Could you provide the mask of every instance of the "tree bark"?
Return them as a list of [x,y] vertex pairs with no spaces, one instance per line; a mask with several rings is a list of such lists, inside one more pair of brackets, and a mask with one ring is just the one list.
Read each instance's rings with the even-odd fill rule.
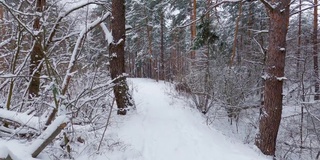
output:
[[[297,57],[296,76],[298,79],[303,81],[303,80],[304,75],[300,73],[301,69],[300,70],[301,46],[302,26],[302,7],[302,0],[299,0],[299,10],[298,27],[298,42]],[[300,146],[303,146],[303,132],[304,110],[304,105],[301,105],[301,109],[300,128]],[[303,102],[304,100],[304,94],[302,90],[302,100]],[[303,90],[304,89],[303,84],[303,82],[301,84],[301,89]],[[298,94],[300,97],[300,93],[301,93],[299,90]],[[302,147],[300,150],[302,154]]]
[[314,11],[313,28],[313,53],[314,69],[314,73],[315,87],[315,91],[314,100],[318,100],[320,99],[320,95],[319,90],[320,89],[319,85],[319,75],[318,58],[318,49],[317,45],[318,39],[317,41],[318,27],[318,0],[314,0]]
[[232,57],[231,55],[230,65],[229,67],[231,68],[233,64],[234,59],[236,55],[237,45],[237,40],[239,28],[239,24],[242,13],[242,1],[240,1],[239,4],[239,8],[238,15],[236,20],[236,24],[234,36],[232,51]]
[[128,86],[126,82],[125,67],[125,59],[124,55],[125,49],[124,51],[125,39],[125,0],[112,0],[112,14],[113,18],[111,22],[111,25],[113,40],[109,47],[109,52],[111,60],[110,61],[110,66],[111,78],[114,79],[115,86],[113,87],[117,105],[118,109],[118,115],[126,115],[127,109],[129,106],[133,106],[132,98],[128,91]]
[[[41,62],[44,57],[44,56],[41,44],[41,37],[38,33],[38,35],[36,35],[33,41],[34,41],[34,45],[31,52],[30,60],[29,73],[31,78],[30,83],[28,90],[29,91],[28,98],[31,99],[35,97],[39,96],[40,84],[40,78],[42,67],[43,66]],[[39,12],[43,12],[45,4],[45,0],[37,0],[36,3],[36,11]],[[41,27],[40,21],[40,17],[38,15],[35,19],[33,26],[34,31],[39,31]]]
[[164,13],[163,9],[159,12],[161,12],[160,19],[160,33],[161,35],[160,40],[161,38],[160,43],[160,67],[159,72],[160,70],[160,75],[159,79],[162,80],[166,79],[165,78],[164,60],[164,24],[165,26],[164,21]]
[[[0,5],[0,29],[1,27],[0,32],[0,41],[1,43],[4,39],[5,41],[5,32],[6,26],[4,22],[4,10],[3,6]],[[0,57],[0,72],[5,72],[5,69],[8,67],[4,64],[6,64],[5,61],[5,57]],[[0,49],[0,53],[2,56],[3,52],[4,47],[1,47]],[[1,83],[5,80],[3,80],[1,78],[0,83]]]
[[268,16],[270,17],[269,24],[269,45],[268,49],[265,69],[266,73],[265,72],[264,104],[261,108],[261,115],[259,128],[259,132],[256,138],[256,144],[259,149],[266,155],[275,155],[276,145],[276,141],[280,123],[281,119],[282,109],[282,101],[283,97],[282,93],[283,89],[283,82],[285,62],[286,48],[286,37],[288,28],[289,20],[290,4],[290,0],[275,0],[271,2],[267,2],[262,0],[267,10]]
[[[153,62],[152,57],[153,59],[152,51],[153,53],[152,46],[152,26],[149,26],[148,16],[146,19],[147,34],[148,42],[148,47],[149,59],[148,68],[147,66],[148,76],[146,77],[153,78],[154,78],[153,73]],[[147,16],[147,12],[145,12],[146,14]]]
[[[191,9],[192,7],[191,12],[191,23],[192,21],[190,28],[191,26],[191,41],[192,43],[190,44],[193,44],[193,42],[196,36],[196,6],[197,8],[196,4],[196,0],[191,0]],[[196,52],[193,49],[190,54],[190,58],[193,59],[195,59]]]
[[300,73],[300,66],[301,50],[301,42],[302,28],[301,24],[302,18],[302,14],[301,10],[302,0],[299,0],[299,9],[300,13],[299,11],[298,24],[298,42],[297,57],[296,75],[299,80],[300,75],[299,77]]
[[2,22],[3,18],[3,8],[4,7],[0,6],[0,19]]

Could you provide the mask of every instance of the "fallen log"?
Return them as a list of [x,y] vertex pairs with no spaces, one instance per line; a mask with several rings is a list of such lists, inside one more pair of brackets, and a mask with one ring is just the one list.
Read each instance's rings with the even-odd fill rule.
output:
[[33,142],[30,148],[32,157],[35,158],[46,148],[46,146],[50,144],[54,139],[66,126],[68,121],[68,118],[65,116],[60,116],[58,117],[57,117],[39,137]]

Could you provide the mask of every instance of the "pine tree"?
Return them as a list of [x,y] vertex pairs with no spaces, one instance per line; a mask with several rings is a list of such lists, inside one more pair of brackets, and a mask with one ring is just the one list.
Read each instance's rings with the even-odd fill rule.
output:
[[111,28],[112,32],[113,40],[109,47],[110,63],[110,67],[111,77],[114,81],[115,86],[113,87],[117,105],[118,109],[118,115],[126,115],[128,107],[133,106],[132,98],[129,93],[129,89],[126,81],[125,68],[125,63],[124,50],[126,34],[125,33],[125,0],[112,0],[112,14],[113,18],[111,22]]
[[261,115],[259,128],[259,132],[256,138],[256,144],[259,149],[266,155],[275,155],[276,143],[280,122],[281,121],[283,92],[284,69],[285,65],[286,45],[286,37],[288,29],[290,12],[290,0],[276,0],[271,2],[263,0],[262,1],[265,7],[270,18],[269,23],[269,47],[268,47],[265,71],[264,104],[261,108]]

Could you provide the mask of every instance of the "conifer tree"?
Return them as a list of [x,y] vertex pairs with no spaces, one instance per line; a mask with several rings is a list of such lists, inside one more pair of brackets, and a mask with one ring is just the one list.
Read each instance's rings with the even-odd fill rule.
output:
[[132,98],[129,93],[129,89],[126,81],[125,68],[125,59],[124,54],[125,50],[124,50],[126,34],[125,33],[125,0],[112,0],[112,14],[113,18],[111,22],[111,28],[112,32],[113,40],[109,47],[110,63],[110,67],[111,77],[114,81],[115,86],[113,87],[117,105],[118,109],[118,115],[126,115],[128,107],[133,106]]
[[270,18],[269,23],[269,47],[268,47],[264,79],[265,77],[264,98],[264,104],[261,108],[261,115],[259,128],[259,132],[256,138],[256,144],[259,149],[266,155],[275,155],[277,137],[281,119],[282,109],[283,90],[284,72],[285,63],[286,47],[286,37],[288,29],[290,12],[290,0],[274,0],[276,1],[261,0],[264,5]]

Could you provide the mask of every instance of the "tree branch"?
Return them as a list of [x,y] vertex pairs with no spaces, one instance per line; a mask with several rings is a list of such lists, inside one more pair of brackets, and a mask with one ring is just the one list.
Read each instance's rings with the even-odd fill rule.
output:
[[305,8],[301,10],[291,13],[290,16],[292,16],[301,12],[305,11],[309,9],[312,9],[317,6],[320,6],[320,4],[316,4],[318,5],[313,5],[310,7]]
[[271,4],[270,5],[269,1],[265,0],[260,0],[265,6],[267,8],[272,11],[273,10],[276,8]]
[[103,3],[93,2],[88,2],[81,4],[70,9],[64,13],[59,15],[59,16],[54,24],[54,25],[48,37],[48,39],[46,43],[47,46],[50,42],[52,42],[53,37],[54,37],[59,26],[59,24],[63,18],[64,18],[70,14],[75,11],[91,4],[102,5],[103,5]]

